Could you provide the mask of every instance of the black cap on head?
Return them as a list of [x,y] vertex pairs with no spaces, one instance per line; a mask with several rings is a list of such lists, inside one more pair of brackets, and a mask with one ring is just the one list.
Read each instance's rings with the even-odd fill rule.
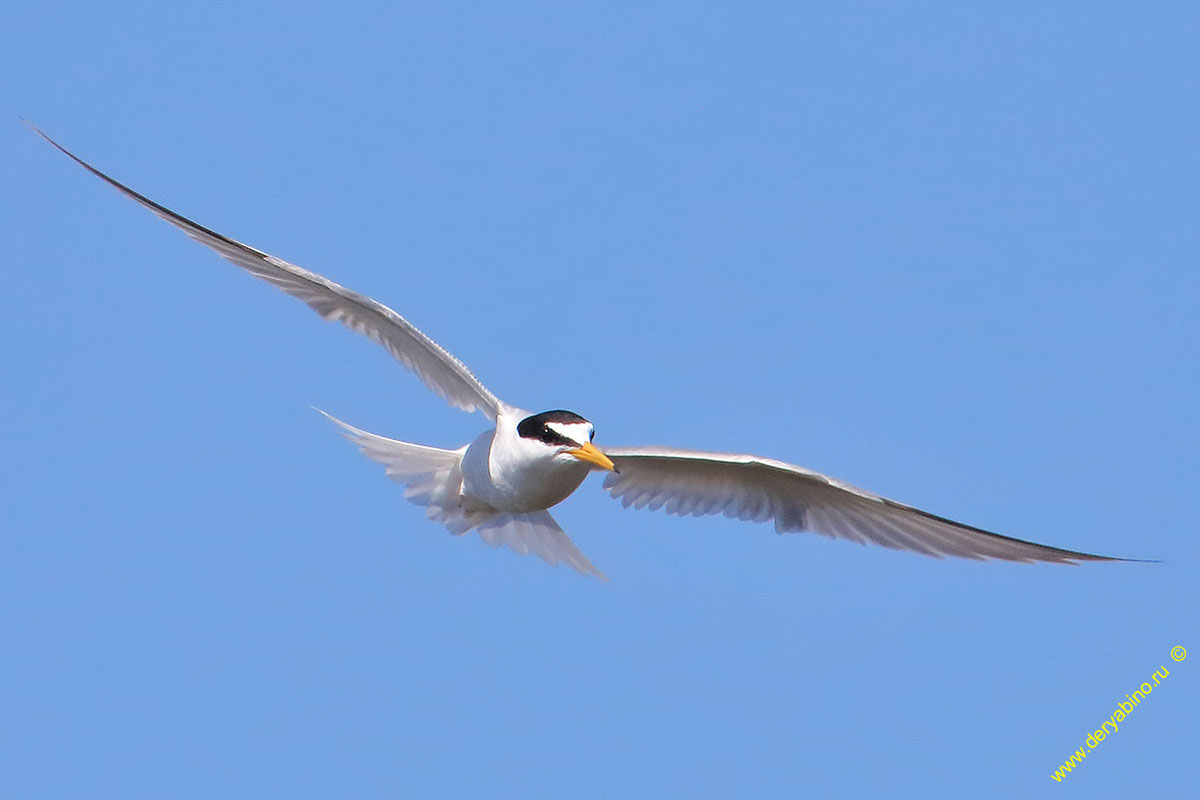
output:
[[573,412],[562,410],[551,410],[527,417],[518,424],[517,429],[518,435],[523,438],[535,439],[551,445],[571,445],[577,443],[565,437],[557,431],[548,427],[546,423],[581,424],[589,424],[588,420]]

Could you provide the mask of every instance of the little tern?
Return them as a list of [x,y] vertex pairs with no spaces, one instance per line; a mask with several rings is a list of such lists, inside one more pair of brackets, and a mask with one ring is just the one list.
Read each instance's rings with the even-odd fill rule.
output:
[[718,515],[756,522],[772,522],[777,533],[806,532],[935,556],[1032,562],[1122,561],[1126,560],[1057,548],[990,532],[917,509],[799,466],[753,455],[705,452],[663,447],[595,447],[593,423],[565,409],[533,413],[502,402],[462,363],[391,308],[310,271],[242,243],[185,218],[99,171],[30,124],[37,134],[88,171],[241,268],[304,302],[326,320],[336,321],[378,343],[453,407],[485,415],[494,425],[464,447],[445,449],[410,443],[370,433],[325,414],[369,458],[383,465],[388,476],[406,487],[405,498],[426,509],[427,516],[458,536],[474,530],[492,547],[506,545],[518,554],[535,554],[551,565],[565,563],[581,573],[605,578],[580,551],[547,511],[573,493],[593,469],[608,473],[602,486],[625,507],[660,509],[675,515]]

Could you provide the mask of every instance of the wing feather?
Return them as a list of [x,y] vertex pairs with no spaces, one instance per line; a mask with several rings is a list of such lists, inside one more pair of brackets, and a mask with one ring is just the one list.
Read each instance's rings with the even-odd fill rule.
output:
[[755,522],[773,521],[778,533],[807,531],[833,537],[938,557],[949,556],[980,560],[995,559],[1023,562],[1119,561],[1124,560],[1058,548],[1002,535],[940,517],[794,465],[749,455],[712,453],[657,447],[605,449],[619,471],[607,475],[603,488],[627,507],[661,509],[673,514],[698,516],[715,514]]
[[474,376],[464,364],[392,309],[370,298],[352,291],[322,276],[230,238],[189,220],[115,180],[73,154],[34,126],[30,125],[45,140],[83,167],[153,213],[256,277],[301,300],[326,320],[335,321],[383,346],[398,361],[413,372],[431,389],[451,405],[469,412],[478,410],[494,421],[503,404]]

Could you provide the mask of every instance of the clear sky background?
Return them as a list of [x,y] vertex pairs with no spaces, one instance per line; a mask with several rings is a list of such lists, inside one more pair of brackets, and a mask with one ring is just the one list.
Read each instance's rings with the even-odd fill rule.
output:
[[[1200,657],[1197,523],[1200,160],[1200,13],[1194,3],[757,3],[190,3],[8,3],[0,14],[0,292],[0,795],[7,797],[1074,797],[1191,796],[1200,780]],[[499,397],[531,409],[571,408],[596,422],[598,444],[658,444],[759,453],[805,465],[947,516],[1043,543],[1163,563],[1054,566],[938,560],[729,521],[624,511],[591,480],[554,513],[611,584],[445,534],[309,406],[389,436],[453,448],[472,439],[486,421],[448,408],[379,349],[242,273],[83,172],[19,124],[20,114],[121,180],[204,224],[318,271],[391,305],[463,359]],[[1171,675],[1059,785],[1049,776],[1159,666]]]

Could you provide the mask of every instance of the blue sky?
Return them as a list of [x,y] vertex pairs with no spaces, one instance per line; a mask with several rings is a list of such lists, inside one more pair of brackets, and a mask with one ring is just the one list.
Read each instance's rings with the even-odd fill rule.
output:
[[[1200,697],[1196,523],[1200,176],[1195,4],[963,3],[692,4],[176,4],[115,2],[8,5],[0,15],[0,167],[5,311],[0,366],[0,794],[9,797],[575,797],[1182,796],[1196,787]],[[313,405],[387,436],[451,447],[473,439],[484,420],[449,409],[375,347],[235,269],[95,180],[32,135],[17,119],[24,115],[113,176],[204,224],[318,271],[391,305],[463,359],[499,397],[529,408],[571,408],[596,422],[598,444],[658,444],[759,453],[805,465],[944,515],[1039,542],[1163,563],[1063,567],[941,561],[743,524],[621,510],[592,480],[554,513],[611,585],[445,534],[310,409]],[[1160,665],[1171,675],[1060,784],[1049,776]]]

